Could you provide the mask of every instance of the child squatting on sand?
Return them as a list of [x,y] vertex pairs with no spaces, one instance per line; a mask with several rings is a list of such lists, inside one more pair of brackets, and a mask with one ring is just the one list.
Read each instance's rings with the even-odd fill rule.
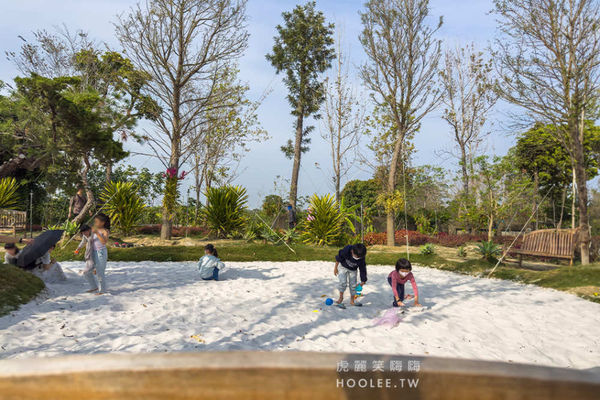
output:
[[224,269],[224,265],[218,257],[218,253],[215,247],[211,244],[207,244],[205,247],[205,255],[200,258],[198,266],[200,273],[200,277],[204,280],[212,280],[219,281],[219,272]]
[[339,282],[338,287],[340,293],[337,305],[342,308],[346,308],[343,304],[343,297],[347,286],[349,286],[350,296],[350,304],[354,306],[362,306],[360,302],[355,302],[356,289],[357,283],[357,271],[360,270],[361,285],[365,284],[367,280],[367,274],[365,257],[367,250],[364,244],[360,243],[358,244],[345,246],[335,257],[336,261],[334,269],[334,275],[338,277]]
[[75,254],[79,254],[80,249],[85,246],[85,254],[84,252],[85,266],[81,273],[81,274],[85,274],[95,269],[94,261],[92,256],[94,249],[94,237],[92,234],[92,229],[89,225],[83,224],[80,228],[82,239],[80,243],[75,251]]
[[404,285],[408,281],[410,281],[414,292],[414,305],[418,307],[420,306],[419,301],[418,289],[412,270],[412,265],[407,259],[401,258],[396,263],[395,270],[388,275],[388,283],[391,285],[394,296],[393,307],[401,307],[405,305],[402,301],[412,299],[411,295],[405,295]]

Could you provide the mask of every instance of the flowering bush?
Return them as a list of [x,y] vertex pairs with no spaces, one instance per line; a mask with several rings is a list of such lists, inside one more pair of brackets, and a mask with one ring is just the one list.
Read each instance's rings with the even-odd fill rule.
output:
[[427,243],[432,243],[431,239],[429,236],[416,231],[399,230],[395,232],[395,240],[397,244],[406,244],[406,237],[408,236],[409,245],[414,246],[419,246],[423,245]]
[[[427,243],[435,244],[446,247],[459,247],[464,246],[468,243],[487,241],[487,234],[458,234],[440,233],[433,235],[426,235],[416,231],[399,230],[395,232],[395,238],[396,244],[400,245],[405,244],[407,234],[409,241],[409,245],[414,246],[421,246]],[[364,245],[385,245],[387,242],[386,237],[386,233],[373,232],[365,234]],[[510,244],[514,240],[514,236],[500,236],[494,238],[494,242],[500,244]],[[518,248],[520,240],[515,243],[514,247]]]

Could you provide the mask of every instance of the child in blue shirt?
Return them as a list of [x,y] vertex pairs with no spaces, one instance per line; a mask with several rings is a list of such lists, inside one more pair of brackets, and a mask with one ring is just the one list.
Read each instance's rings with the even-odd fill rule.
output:
[[218,257],[218,253],[215,247],[211,244],[207,244],[205,247],[205,255],[200,258],[198,266],[200,273],[200,277],[204,280],[212,280],[219,281],[219,272],[224,269],[224,265]]

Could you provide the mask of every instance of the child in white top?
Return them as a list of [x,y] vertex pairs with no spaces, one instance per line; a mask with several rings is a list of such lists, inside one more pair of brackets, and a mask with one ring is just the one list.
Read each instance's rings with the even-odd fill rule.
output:
[[95,238],[92,234],[92,230],[90,226],[85,224],[80,227],[80,231],[82,239],[80,243],[75,251],[75,254],[79,254],[80,249],[85,246],[86,247],[84,255],[85,262],[85,266],[81,273],[84,274],[95,269],[95,264],[92,256],[94,249],[95,251],[94,244]]

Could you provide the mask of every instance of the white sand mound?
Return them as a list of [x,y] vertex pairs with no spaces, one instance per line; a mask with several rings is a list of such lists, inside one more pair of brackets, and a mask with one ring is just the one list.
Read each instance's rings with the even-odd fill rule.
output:
[[[519,362],[578,368],[592,368],[600,365],[600,305],[561,292],[499,280],[479,279],[422,267],[415,268],[415,274],[426,310],[422,312],[410,311],[401,316],[401,322],[394,328],[373,325],[373,320],[391,305],[392,295],[386,277],[391,267],[369,266],[369,281],[364,290],[363,307],[343,309],[325,306],[323,295],[334,298],[337,279],[332,274],[333,264],[324,262],[266,262],[230,263],[222,281],[199,281],[195,263],[109,262],[108,277],[111,295],[98,296],[82,293],[87,289],[82,278],[72,271],[67,271],[69,282],[50,286],[47,295],[0,319],[0,358],[50,356],[75,353],[200,351],[209,350],[286,350],[356,352],[425,355]],[[83,267],[82,263],[64,263],[64,267],[74,270]]]

